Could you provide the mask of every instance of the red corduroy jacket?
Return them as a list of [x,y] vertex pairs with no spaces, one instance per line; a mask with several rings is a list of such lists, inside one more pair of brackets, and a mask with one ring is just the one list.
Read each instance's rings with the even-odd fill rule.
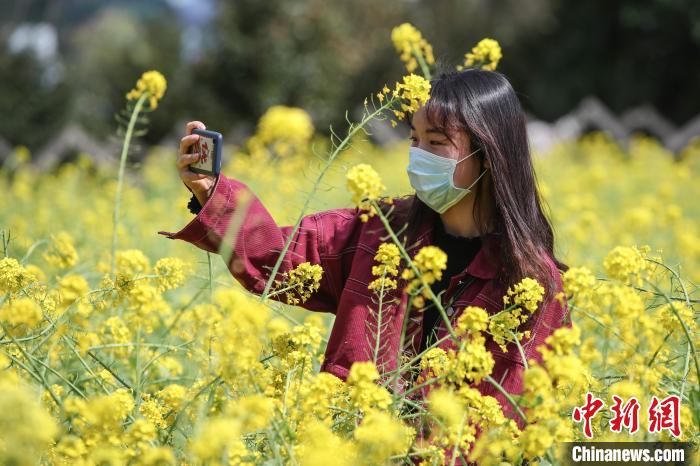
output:
[[[389,241],[386,230],[377,215],[362,223],[359,208],[338,208],[307,215],[302,220],[276,276],[304,262],[321,265],[324,271],[319,289],[301,306],[309,310],[335,313],[335,321],[329,338],[322,369],[344,380],[354,362],[372,360],[377,325],[375,295],[367,286],[375,277],[370,274],[379,244]],[[244,183],[220,174],[210,197],[195,218],[178,232],[158,232],[172,239],[181,239],[209,252],[218,253],[232,215],[237,212],[241,193],[247,190],[252,197],[235,239],[231,259],[227,266],[235,278],[250,292],[262,294],[271,270],[294,226],[278,226],[262,203]],[[494,280],[499,269],[497,250],[499,241],[495,234],[485,234],[481,248],[466,269],[452,278],[443,298],[445,304],[460,282],[470,276],[476,278],[446,310],[454,325],[462,310],[469,305],[480,306],[491,314],[503,309],[504,290]],[[402,290],[406,283],[399,277],[397,290],[390,291],[383,302],[381,342],[378,364],[381,373],[396,368],[396,357],[408,296]],[[542,361],[540,353],[535,350],[553,331],[561,326],[567,310],[556,298],[542,304],[539,312],[535,313],[530,336],[522,345],[527,359]],[[496,364],[491,375],[511,394],[521,394],[524,366],[516,345],[510,344],[506,353],[487,335],[487,348],[492,354]],[[421,225],[416,241],[407,249],[412,258],[420,248],[431,243],[436,212]],[[483,394],[495,397],[501,405],[505,414],[524,425],[504,396],[490,383],[483,381],[475,387]],[[560,272],[550,257],[545,257],[551,268],[551,272],[561,290]],[[446,336],[447,331],[443,321],[438,320],[437,339]],[[447,350],[452,344],[449,339],[439,346]],[[274,299],[285,300],[281,294]]]

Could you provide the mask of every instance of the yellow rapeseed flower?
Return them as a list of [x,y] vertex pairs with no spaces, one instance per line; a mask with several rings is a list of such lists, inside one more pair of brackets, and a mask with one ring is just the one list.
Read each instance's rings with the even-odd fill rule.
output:
[[154,273],[158,275],[158,282],[159,290],[163,291],[175,288],[183,284],[185,280],[184,263],[181,259],[175,258],[162,258],[157,261],[154,267]]
[[463,417],[465,413],[465,407],[460,397],[451,390],[445,387],[441,387],[430,391],[428,397],[429,411],[444,423],[447,429],[458,429],[463,422]]
[[235,418],[240,422],[241,430],[244,433],[260,430],[266,426],[275,413],[274,408],[274,404],[272,399],[258,394],[252,394],[230,402],[226,406],[225,413]]
[[177,464],[176,461],[175,456],[171,448],[164,446],[157,446],[153,447],[147,446],[142,451],[139,457],[140,463],[146,465],[168,465],[168,466]]
[[42,456],[51,446],[54,437],[58,432],[57,424],[55,420],[39,403],[35,394],[25,385],[2,377],[0,381],[0,409],[3,414],[0,418],[0,436],[2,443],[0,450],[0,464],[9,465],[24,465],[39,464]]
[[[319,265],[308,262],[304,262],[288,272],[286,272],[282,275],[286,278],[283,280],[285,292],[287,304],[297,305],[301,302],[305,302],[311,297],[312,293],[319,289],[323,274],[323,268]],[[294,292],[299,296],[298,298]]]
[[398,283],[393,279],[389,277],[396,277],[398,273],[397,268],[400,262],[399,248],[393,243],[382,243],[379,247],[377,253],[374,258],[379,264],[372,267],[372,275],[379,277],[369,284],[368,289],[379,291],[383,287],[385,291],[396,289]]
[[167,87],[167,82],[164,76],[159,72],[155,70],[151,70],[143,73],[136,83],[136,87],[126,94],[126,99],[131,100],[140,98],[142,95],[146,95],[151,109],[157,109],[158,101],[162,99]]
[[523,336],[529,338],[530,334],[530,329],[523,332],[517,330],[538,308],[540,302],[542,302],[544,294],[544,288],[534,279],[526,277],[519,282],[509,288],[503,297],[503,301],[506,308],[502,311],[492,316],[489,321],[489,331],[493,337],[495,342],[500,346],[503,351],[506,351],[506,342],[515,340],[520,341]]
[[650,249],[647,245],[639,249],[635,247],[617,246],[610,251],[603,261],[603,265],[609,277],[620,281],[624,283],[630,283],[642,286],[643,282],[642,277],[643,272],[650,269],[650,264],[646,259],[646,254]]
[[546,341],[551,349],[552,353],[559,356],[571,354],[575,348],[577,348],[581,343],[580,339],[581,331],[580,327],[574,323],[571,328],[567,327],[561,327],[555,330],[551,335],[547,337]]
[[464,335],[471,332],[482,332],[486,330],[488,326],[488,321],[489,319],[488,314],[484,309],[477,306],[467,306],[463,311],[457,321],[457,325],[455,327],[455,331],[457,335]]
[[[286,380],[286,373],[290,370],[297,368],[307,370],[311,370],[317,353],[322,340],[322,335],[319,328],[306,322],[304,325],[296,325],[289,332],[276,336],[271,342],[273,354],[279,358],[280,364],[279,370],[283,375],[282,380]],[[278,387],[283,391],[285,386]]]
[[[681,335],[684,333],[683,327],[685,326],[691,335],[696,334],[697,324],[693,308],[684,302],[674,302],[673,304],[667,303],[657,308],[656,312],[665,330],[669,332],[674,331]],[[676,312],[673,312],[674,308]]]
[[533,278],[526,277],[518,283],[509,288],[503,299],[505,305],[513,304],[523,308],[532,313],[536,311],[540,302],[542,301],[544,293],[544,288]]
[[51,243],[48,249],[43,255],[44,259],[50,264],[58,268],[64,269],[74,266],[78,260],[78,254],[73,244],[73,237],[68,233],[63,231],[51,236]]
[[218,416],[208,418],[203,422],[199,423],[198,427],[191,439],[189,448],[191,453],[200,461],[206,463],[222,464],[219,460],[226,454],[231,464],[236,464],[240,460],[235,453],[247,453],[245,445],[240,438],[241,433],[240,429],[240,425],[237,420],[227,416]]
[[360,425],[354,432],[354,437],[357,442],[359,464],[372,465],[384,464],[388,461],[390,456],[405,454],[410,446],[415,435],[415,431],[387,413],[379,410],[371,410],[364,418]]
[[387,409],[391,401],[391,396],[386,388],[378,386],[375,382],[379,377],[376,367],[370,360],[363,362],[356,362],[352,365],[347,378],[347,383],[349,387],[350,400],[354,407],[364,412],[374,408],[383,409]]
[[411,73],[417,68],[418,64],[417,57],[422,57],[428,65],[434,64],[434,59],[432,47],[423,37],[420,31],[409,23],[404,23],[392,29],[391,36],[392,41],[396,49],[400,54],[400,58],[406,65],[407,71]]
[[87,299],[89,289],[89,285],[87,281],[82,275],[74,274],[70,274],[61,278],[59,281],[58,299],[56,305],[59,310],[64,310],[77,301],[76,312],[71,315],[74,317],[88,317],[92,309]]
[[37,280],[36,274],[31,272],[28,268],[24,268],[16,259],[8,257],[0,259],[0,291],[7,292],[16,292],[29,285]]
[[352,443],[333,432],[329,426],[312,418],[305,422],[301,431],[297,433],[298,438],[298,442],[294,447],[294,456],[300,464],[307,466],[326,466],[330,464],[338,466],[353,466],[357,464],[355,447]]
[[116,264],[118,272],[130,277],[138,274],[145,273],[150,269],[150,262],[147,256],[140,249],[129,249],[127,250],[118,250],[116,253]]
[[480,41],[469,53],[465,54],[465,59],[464,66],[457,69],[461,69],[475,65],[485,70],[495,70],[502,56],[502,52],[499,44],[495,39],[485,38]]
[[291,150],[299,150],[308,144],[314,133],[314,126],[310,116],[304,109],[279,105],[275,105],[266,110],[259,120],[254,142],[271,147],[279,155],[288,155]]
[[472,382],[478,384],[485,377],[491,373],[495,364],[492,353],[485,348],[485,341],[484,337],[479,335],[474,337],[469,341],[464,342],[456,352],[450,348],[448,353],[449,359],[447,374],[448,380],[457,386]]
[[507,464],[515,464],[521,450],[518,445],[509,429],[505,427],[501,427],[485,431],[474,444],[473,448],[467,459],[480,465],[489,466],[497,466]]
[[[100,335],[104,343],[119,344],[125,344],[130,342],[132,338],[130,329],[124,321],[118,316],[111,316],[105,320],[100,329]],[[117,356],[124,357],[129,354],[129,346],[124,347],[115,347],[113,351]]]
[[349,409],[348,390],[348,386],[339,378],[327,372],[318,372],[300,389],[303,394],[301,404],[301,412],[309,418],[315,418],[324,422],[330,426],[334,420],[335,410],[330,407],[338,407],[342,409]]
[[[392,105],[389,105],[394,116],[399,119],[404,119],[407,113],[413,113],[430,99],[431,82],[419,75],[411,74],[403,77],[402,82],[397,82],[393,91],[385,86],[377,95],[381,103],[385,98],[389,98],[389,93],[391,92]],[[391,123],[394,128],[397,124],[396,120],[392,120]],[[398,104],[398,108],[394,107]]]
[[38,303],[29,298],[23,297],[14,300],[5,302],[0,309],[0,321],[4,325],[8,326],[8,330],[14,335],[22,333],[22,329],[33,328],[37,326],[43,319],[42,309]]
[[421,275],[417,278],[412,268],[407,268],[402,271],[402,279],[413,280],[407,285],[406,292],[410,293],[417,288],[421,291],[423,296],[418,296],[414,301],[417,307],[422,307],[424,302],[422,297],[429,298],[429,286],[442,277],[442,271],[446,269],[447,259],[447,255],[438,247],[431,244],[420,249],[412,260]]
[[369,211],[361,215],[361,220],[365,222],[377,213],[374,208],[369,202],[378,200],[381,194],[386,188],[376,171],[368,164],[361,163],[354,166],[347,172],[346,179],[347,187],[352,195],[352,202],[363,210]]
[[552,445],[554,443],[554,439],[550,431],[544,426],[540,424],[532,424],[527,426],[520,436],[520,442],[521,442],[525,458],[531,459],[537,456],[543,456]]
[[588,268],[584,267],[570,267],[567,271],[562,274],[563,288],[567,296],[577,296],[582,293],[586,293],[593,289],[596,283],[596,278]]
[[419,383],[423,382],[423,378],[428,379],[440,376],[446,372],[449,361],[447,353],[443,349],[436,347],[429,349],[422,355],[419,366],[422,371],[427,371],[425,377],[419,375],[418,382]]

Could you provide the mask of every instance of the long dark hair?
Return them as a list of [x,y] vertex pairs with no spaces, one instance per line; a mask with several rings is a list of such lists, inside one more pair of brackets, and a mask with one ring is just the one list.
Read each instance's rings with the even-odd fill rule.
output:
[[[543,256],[548,254],[560,271],[567,271],[569,267],[555,257],[553,230],[541,207],[543,203],[536,186],[536,175],[533,167],[526,129],[526,121],[519,99],[507,78],[500,72],[469,68],[462,71],[444,71],[431,81],[430,97],[425,106],[427,120],[433,127],[448,135],[455,131],[466,131],[471,141],[471,152],[481,148],[476,154],[484,171],[484,160],[490,160],[490,169],[474,187],[474,220],[481,230],[485,227],[479,207],[485,189],[491,189],[493,198],[491,226],[500,239],[499,256],[502,268],[496,279],[505,289],[526,277],[535,278],[545,289],[545,303],[553,298],[556,287],[555,279]],[[409,244],[416,240],[418,228],[428,215],[432,215],[430,208],[413,194],[410,202],[403,203],[407,210],[398,216],[407,224],[404,240]]]

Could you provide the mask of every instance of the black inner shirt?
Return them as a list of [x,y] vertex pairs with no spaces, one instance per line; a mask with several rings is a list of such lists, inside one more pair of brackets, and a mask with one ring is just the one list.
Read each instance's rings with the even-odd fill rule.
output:
[[[449,285],[451,277],[460,273],[467,267],[481,247],[481,238],[477,236],[472,238],[455,236],[445,231],[441,217],[436,215],[434,234],[432,244],[438,247],[447,254],[447,261],[446,268],[443,272],[441,280],[434,282],[431,286],[433,293],[437,296],[441,291],[446,289]],[[422,351],[433,341],[435,336],[433,331],[440,317],[439,312],[432,301],[427,301],[423,317],[423,329],[420,352]]]

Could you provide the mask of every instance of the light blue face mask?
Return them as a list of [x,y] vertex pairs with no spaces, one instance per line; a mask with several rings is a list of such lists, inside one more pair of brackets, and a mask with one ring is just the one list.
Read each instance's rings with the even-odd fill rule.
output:
[[471,191],[471,189],[486,172],[485,169],[479,176],[468,188],[455,187],[453,179],[455,170],[458,163],[467,159],[477,152],[480,148],[460,160],[456,160],[441,156],[412,145],[409,149],[409,162],[407,170],[411,186],[416,190],[416,196],[435,211],[441,214],[458,202]]

